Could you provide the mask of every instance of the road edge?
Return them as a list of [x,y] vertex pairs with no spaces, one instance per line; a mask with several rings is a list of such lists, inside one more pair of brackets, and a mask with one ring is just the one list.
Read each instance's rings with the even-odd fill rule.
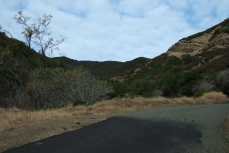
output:
[[226,150],[226,152],[228,152],[229,153],[229,113],[225,119],[224,118],[223,127],[223,132],[224,146]]

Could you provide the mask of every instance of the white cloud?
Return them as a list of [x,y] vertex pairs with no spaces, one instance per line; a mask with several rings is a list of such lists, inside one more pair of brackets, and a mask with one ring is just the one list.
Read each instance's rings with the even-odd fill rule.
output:
[[[206,29],[228,18],[229,14],[227,6],[229,6],[229,0],[223,0],[219,1],[215,0],[143,0],[70,0],[63,1],[59,0],[13,0],[0,0],[1,4],[0,9],[0,13],[5,15],[0,17],[0,24],[9,30],[16,38],[24,40],[20,33],[22,29],[11,19],[18,9],[23,9],[25,14],[36,18],[44,14],[50,14],[54,16],[50,26],[54,37],[58,39],[61,35],[67,37],[66,41],[60,45],[61,51],[69,57],[78,60],[93,60],[102,61],[109,60],[122,61],[131,60],[140,56],[152,58],[166,51],[169,47],[182,38]],[[56,51],[55,56],[60,54]]]
[[166,0],[165,3],[168,2],[166,3],[174,9],[177,10],[183,10],[183,11],[188,9],[189,7],[190,6],[188,1],[186,0],[175,0],[177,1],[173,0]]

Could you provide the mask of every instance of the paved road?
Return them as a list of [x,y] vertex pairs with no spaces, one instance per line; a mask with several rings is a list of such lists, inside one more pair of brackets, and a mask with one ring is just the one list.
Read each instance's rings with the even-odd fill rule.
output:
[[202,105],[194,106],[183,106],[163,108],[158,108],[132,112],[126,114],[121,116],[110,118],[104,121],[83,128],[75,131],[55,136],[8,151],[5,153],[224,153],[225,151],[223,145],[222,131],[221,126],[225,118],[229,113],[229,103],[225,103],[221,104]]

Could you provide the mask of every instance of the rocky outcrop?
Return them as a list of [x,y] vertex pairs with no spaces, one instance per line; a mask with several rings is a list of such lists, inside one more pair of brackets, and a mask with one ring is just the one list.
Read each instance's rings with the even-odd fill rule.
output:
[[209,30],[206,32],[202,32],[197,36],[196,37],[194,36],[188,39],[188,38],[181,39],[180,41],[175,44],[170,48],[168,50],[166,53],[170,56],[175,56],[179,57],[185,54],[195,55],[200,53],[205,50],[211,51],[219,48],[225,48],[229,47],[229,36],[228,32],[223,32],[224,26],[219,24],[218,26],[217,26],[209,32]]

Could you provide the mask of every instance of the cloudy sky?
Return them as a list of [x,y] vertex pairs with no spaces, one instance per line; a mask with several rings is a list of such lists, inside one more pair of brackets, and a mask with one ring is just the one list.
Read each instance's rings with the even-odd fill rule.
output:
[[19,9],[23,9],[24,15],[34,18],[40,17],[44,14],[49,14],[53,16],[50,27],[54,38],[58,39],[63,36],[68,38],[59,47],[61,51],[56,51],[52,56],[64,55],[70,58],[78,60],[82,60],[105,61],[109,60],[116,61],[127,61],[139,57],[145,57],[152,58],[165,52],[175,43],[179,40],[190,35],[204,30],[224,20],[229,17],[229,0],[0,0],[0,25],[9,31],[17,39],[24,41],[23,35],[21,35],[22,29],[12,18]]

